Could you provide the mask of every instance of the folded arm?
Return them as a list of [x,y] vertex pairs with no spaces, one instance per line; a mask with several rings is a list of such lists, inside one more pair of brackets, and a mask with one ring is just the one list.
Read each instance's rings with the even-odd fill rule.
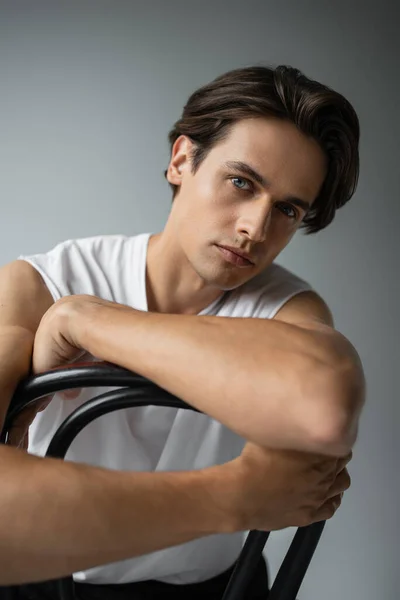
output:
[[[52,579],[97,566],[141,555],[212,534],[235,532],[242,523],[232,499],[243,486],[226,470],[216,467],[191,472],[147,473],[131,473],[105,469],[55,459],[34,457],[18,449],[0,445],[0,586]],[[0,269],[0,430],[16,385],[30,373],[35,334],[42,317],[54,302],[37,272],[24,261],[16,261]],[[21,433],[16,426],[12,441],[16,443]]]
[[83,349],[102,360],[122,366],[146,377],[220,422],[247,439],[267,446],[345,456],[354,443],[359,415],[364,399],[364,378],[358,355],[349,341],[326,322],[322,301],[314,293],[304,308],[304,301],[294,298],[281,313],[281,320],[164,314],[143,312],[91,296],[69,296],[56,303],[45,315],[36,337],[33,365],[36,373],[56,366],[71,357],[71,348]]

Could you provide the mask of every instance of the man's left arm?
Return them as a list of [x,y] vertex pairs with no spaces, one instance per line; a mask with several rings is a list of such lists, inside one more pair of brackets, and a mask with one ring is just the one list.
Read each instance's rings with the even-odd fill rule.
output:
[[313,292],[303,292],[287,302],[274,319],[242,318],[165,314],[144,312],[91,296],[68,296],[54,304],[44,316],[36,337],[33,358],[34,372],[40,372],[59,365],[74,355],[75,349],[84,350],[101,360],[119,365],[142,375],[228,427],[246,439],[262,445],[338,456],[347,454],[355,442],[360,412],[364,402],[365,384],[361,362],[352,344],[333,328],[329,309],[321,298]]

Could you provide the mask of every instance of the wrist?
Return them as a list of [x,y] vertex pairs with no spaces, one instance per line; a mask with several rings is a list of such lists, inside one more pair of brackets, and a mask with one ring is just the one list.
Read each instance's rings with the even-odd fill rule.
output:
[[240,506],[240,494],[241,484],[239,475],[237,469],[232,468],[233,461],[221,465],[217,465],[203,469],[208,497],[213,504],[217,523],[217,533],[233,533],[246,530],[245,519]]
[[65,298],[65,307],[68,313],[68,332],[69,340],[74,346],[78,347],[101,360],[131,369],[131,363],[125,365],[121,360],[125,348],[129,344],[129,356],[132,360],[133,350],[130,346],[131,341],[127,335],[128,330],[132,328],[133,320],[139,311],[127,306],[102,299],[95,296],[85,295],[71,296],[69,301]]
[[88,331],[90,328],[90,323],[95,317],[96,309],[98,309],[98,305],[95,301],[95,297],[84,295],[72,295],[64,297],[57,302],[58,324],[59,330],[68,341],[76,347],[88,351]]

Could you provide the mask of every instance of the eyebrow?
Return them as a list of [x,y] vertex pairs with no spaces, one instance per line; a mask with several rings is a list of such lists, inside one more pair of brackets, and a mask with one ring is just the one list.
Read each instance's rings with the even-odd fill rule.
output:
[[[246,163],[241,161],[228,161],[224,163],[224,167],[239,173],[245,174],[261,185],[261,186],[266,188],[270,186],[270,182],[266,179],[259,173]],[[283,201],[291,203],[303,209],[307,213],[311,208],[311,203],[295,196],[286,196]]]

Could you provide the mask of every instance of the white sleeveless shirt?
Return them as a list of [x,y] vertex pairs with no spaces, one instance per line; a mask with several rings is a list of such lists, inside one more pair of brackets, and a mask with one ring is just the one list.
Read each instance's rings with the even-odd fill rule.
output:
[[[75,439],[66,456],[67,460],[113,469],[135,471],[170,471],[200,469],[211,465],[222,464],[238,456],[244,447],[245,440],[209,416],[184,409],[148,406],[117,411],[99,418],[88,425]],[[148,242],[151,234],[147,233],[131,237],[120,235],[107,235],[63,242],[47,253],[18,257],[29,262],[42,276],[55,301],[66,295],[87,294],[147,311],[146,284],[146,261]],[[212,535],[167,549],[74,574],[75,581],[100,584],[108,583],[113,584],[154,579],[175,584],[200,582],[215,576],[230,567],[240,553],[243,543],[243,533]],[[273,318],[280,308],[293,296],[303,291],[312,289],[309,284],[281,266],[274,263],[263,272],[239,288],[225,294],[198,314],[237,317]],[[59,426],[74,409],[96,395],[115,388],[86,388],[76,400],[64,400],[57,394],[46,409],[37,415],[29,430],[29,453],[44,456],[51,439]]]

